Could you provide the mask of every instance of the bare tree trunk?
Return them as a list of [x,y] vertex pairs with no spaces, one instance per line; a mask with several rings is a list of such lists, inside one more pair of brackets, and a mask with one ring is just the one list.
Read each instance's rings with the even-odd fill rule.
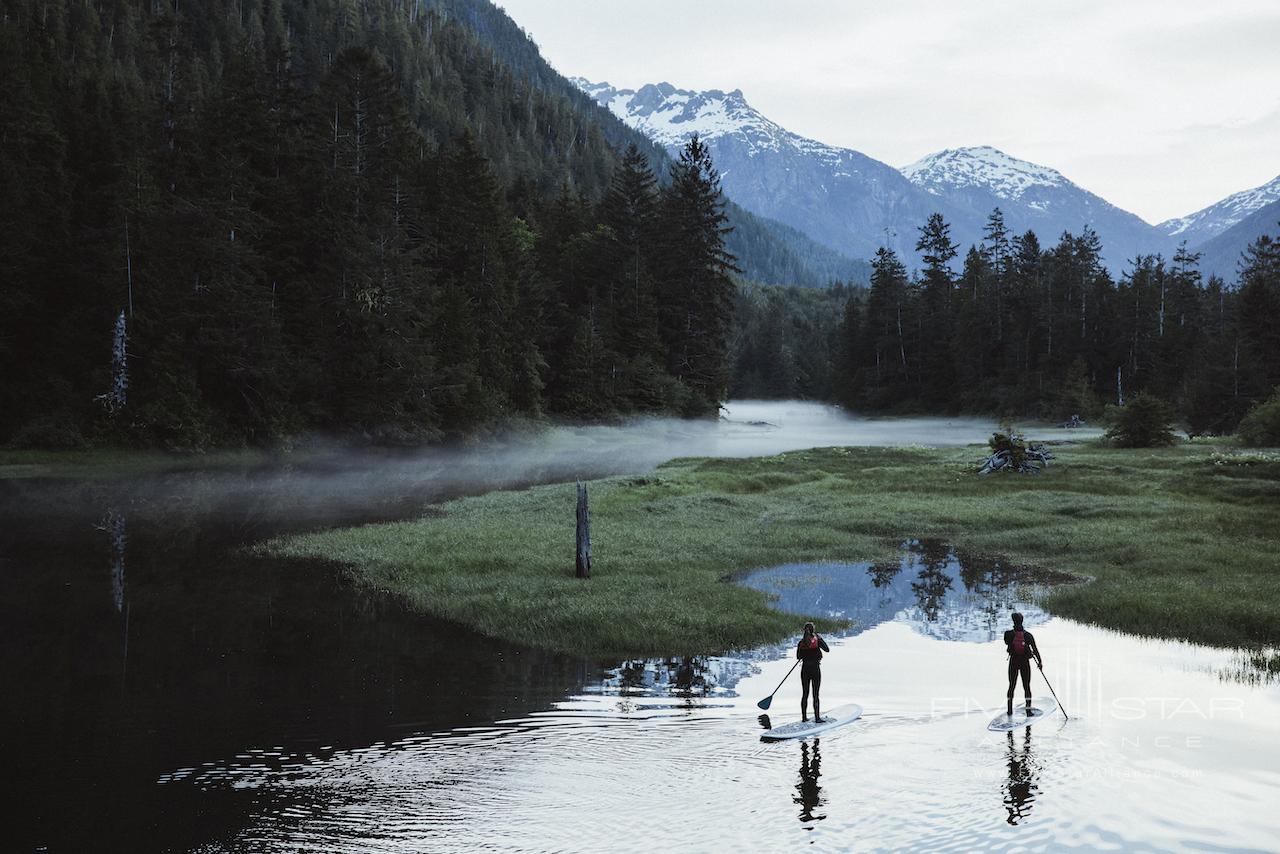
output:
[[1165,303],[1166,287],[1164,277],[1161,275],[1160,296],[1160,305],[1158,313],[1158,336],[1162,338],[1164,333],[1165,309]]
[[997,310],[996,314],[997,322],[997,341],[1003,345],[1003,303],[1006,280],[1005,273],[1004,261],[1001,261],[1002,267],[995,280]]
[[577,495],[576,518],[576,546],[575,577],[580,578],[589,578],[591,566],[590,523],[587,488],[584,483],[578,481],[576,485]]
[[1047,359],[1052,359],[1052,355],[1054,316],[1052,285],[1051,277],[1047,291],[1047,350],[1046,355]]
[[127,289],[128,301],[128,314],[131,319],[133,313],[132,274],[131,251],[130,247],[129,224],[126,216],[125,223],[126,254]]
[[1082,282],[1081,295],[1080,324],[1080,338],[1081,342],[1085,341],[1087,337],[1086,326],[1087,304],[1087,290]]
[[366,170],[366,151],[367,125],[366,121],[367,107],[367,100],[363,87],[363,76],[357,75],[356,88],[353,104],[353,173],[355,177],[355,193],[354,202],[356,219],[360,217],[362,205],[363,176]]
[[339,151],[338,147],[339,135],[339,105],[335,102],[334,118],[332,123],[333,131],[333,137],[332,141],[333,149],[333,159],[332,170],[336,173],[339,166]]
[[1233,398],[1239,398],[1239,375],[1238,371],[1239,365],[1239,340],[1237,336],[1235,342],[1233,360]]
[[906,379],[910,377],[905,354],[905,349],[901,315],[901,306],[899,305],[896,310],[898,338],[903,375]]

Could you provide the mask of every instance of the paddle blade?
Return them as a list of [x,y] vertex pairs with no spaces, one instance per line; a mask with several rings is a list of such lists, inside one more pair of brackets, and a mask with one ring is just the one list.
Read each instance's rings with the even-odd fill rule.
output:
[[771,694],[770,696],[763,699],[757,703],[758,707],[762,710],[767,710],[770,708],[773,697]]

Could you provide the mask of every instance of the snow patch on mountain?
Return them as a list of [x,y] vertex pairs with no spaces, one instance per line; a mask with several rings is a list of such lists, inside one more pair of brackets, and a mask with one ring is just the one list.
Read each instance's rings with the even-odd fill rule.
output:
[[[789,131],[768,119],[747,103],[740,88],[727,92],[713,89],[699,92],[677,88],[669,83],[648,84],[638,89],[618,89],[606,83],[595,83],[575,76],[571,82],[630,126],[640,130],[666,148],[674,150],[683,146],[695,133],[705,142],[731,135],[744,142],[750,155],[787,149],[818,156],[829,163],[841,163],[846,155],[857,153],[811,140]],[[857,174],[857,169],[844,174]]]
[[935,195],[943,195],[946,191],[974,187],[984,189],[999,198],[1016,201],[1034,187],[1058,188],[1075,186],[1057,170],[1015,158],[993,147],[986,145],[943,150],[929,155],[902,168],[901,172],[915,184]]
[[1226,231],[1258,210],[1280,199],[1280,175],[1269,182],[1260,186],[1235,193],[1210,206],[1183,217],[1173,218],[1160,223],[1157,228],[1172,237],[1181,237],[1196,246]]

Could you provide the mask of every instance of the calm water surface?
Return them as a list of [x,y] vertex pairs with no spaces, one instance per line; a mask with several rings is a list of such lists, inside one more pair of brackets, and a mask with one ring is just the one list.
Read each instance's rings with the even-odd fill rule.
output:
[[[736,455],[844,442],[962,443],[980,440],[991,425],[978,421],[859,422],[807,405],[747,405],[722,425],[651,422],[636,429],[595,428],[447,453],[405,456],[323,457],[251,470],[170,472],[121,482],[0,482],[0,617],[11,641],[0,651],[7,766],[4,796],[14,815],[3,834],[11,850],[347,851],[746,850],[986,849],[1275,850],[1280,829],[1280,687],[1259,679],[1230,651],[1137,639],[1056,619],[1033,604],[1048,579],[931,543],[906,543],[902,559],[885,564],[788,566],[751,571],[738,580],[777,596],[780,607],[849,618],[824,664],[824,705],[855,701],[867,708],[863,721],[805,743],[761,744],[760,730],[798,717],[798,684],[790,680],[763,721],[756,706],[791,667],[789,647],[762,648],[724,657],[600,662],[553,656],[485,640],[357,589],[328,567],[247,557],[241,547],[281,532],[418,515],[441,498],[509,485],[646,469],[673,452]],[[1009,737],[984,730],[1004,699],[1001,633],[1010,607],[1026,612],[1046,653],[1046,670],[1069,713]]]

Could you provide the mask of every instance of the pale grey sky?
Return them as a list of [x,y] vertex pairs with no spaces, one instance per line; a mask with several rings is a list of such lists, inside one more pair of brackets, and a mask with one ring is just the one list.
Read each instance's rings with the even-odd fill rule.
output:
[[1017,157],[1060,169],[1071,180],[1153,223],[1192,212],[1239,190],[1265,183],[1280,173],[1280,1],[1267,0],[811,0],[496,0],[529,32],[558,71],[626,88],[663,80],[690,89],[742,89],[749,103],[786,128],[830,144],[852,148],[898,167],[945,147],[989,144]]

